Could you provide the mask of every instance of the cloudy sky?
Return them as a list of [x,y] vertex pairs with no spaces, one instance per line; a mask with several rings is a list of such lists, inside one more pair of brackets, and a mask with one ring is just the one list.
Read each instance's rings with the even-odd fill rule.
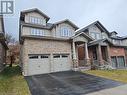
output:
[[78,26],[80,27],[84,27],[93,22],[97,20],[99,20],[110,32],[115,30],[116,31],[118,32],[120,36],[124,36],[127,35],[127,0],[15,0],[15,12],[13,16],[8,16],[10,17],[5,16],[5,26],[6,32],[12,34],[17,40],[18,38],[19,30],[19,19],[20,11],[31,8],[37,8],[41,10],[51,18],[49,22],[52,23],[68,18]]

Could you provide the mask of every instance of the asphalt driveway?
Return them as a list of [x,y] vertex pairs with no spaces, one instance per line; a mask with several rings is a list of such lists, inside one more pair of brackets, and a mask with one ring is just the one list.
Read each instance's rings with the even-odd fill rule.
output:
[[25,77],[29,86],[30,90],[32,94],[33,95],[83,95],[91,93],[102,90],[109,88],[111,88],[123,85],[123,83],[118,82],[111,80],[107,80],[109,79],[102,78],[95,76],[90,75],[78,72],[70,71],[66,71],[68,72],[63,72],[48,74],[32,76]]

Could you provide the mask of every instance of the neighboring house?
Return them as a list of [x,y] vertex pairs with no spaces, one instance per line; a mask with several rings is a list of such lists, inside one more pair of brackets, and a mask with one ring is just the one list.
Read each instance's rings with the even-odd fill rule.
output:
[[8,49],[7,45],[5,41],[5,35],[4,24],[3,17],[4,16],[0,15],[0,71],[3,70],[4,66],[4,65],[6,62],[6,50]]
[[[75,70],[80,69],[79,67],[88,69],[92,63],[93,64],[99,65],[106,64],[110,64],[114,67],[118,68],[122,68],[126,66],[126,58],[127,52],[125,53],[126,44],[119,45],[117,42],[119,43],[119,39],[115,39],[116,40],[116,44],[114,43],[114,38],[116,34],[115,32],[111,32],[111,33],[98,21],[95,22],[84,28],[80,29],[73,23],[69,20],[67,19],[54,23],[48,23],[48,22],[50,18],[45,14],[39,10],[35,8],[36,9],[32,9],[26,10],[21,12],[20,17],[20,27],[19,31],[20,31],[19,35],[20,45],[21,46],[20,51],[20,59],[23,75],[26,76],[38,74],[42,74],[56,72],[71,70]],[[126,43],[126,38],[122,38],[123,42]]]
[[92,40],[92,38],[91,38],[84,33],[81,33],[77,35],[75,35],[75,31],[79,28],[69,20],[68,19],[64,20],[54,23],[48,23],[48,22],[50,18],[38,9],[30,9],[28,10],[22,11],[20,17],[20,37],[21,50],[20,57],[23,74],[24,75],[26,76],[31,75],[49,73],[54,72],[65,71],[73,69],[73,63],[77,63],[78,62],[76,54],[77,52],[77,46],[75,45],[79,45],[83,43],[87,46],[87,42]]
[[[115,68],[125,68],[127,64],[127,54],[126,50],[127,46],[127,37],[121,37],[117,36],[117,32],[113,31],[114,32],[110,32],[98,21],[95,22],[89,25],[88,26],[81,29],[76,32],[77,34],[81,32],[83,32],[90,36],[95,40],[88,43],[89,57],[89,58],[92,64],[98,64],[96,65],[105,64],[110,64]],[[78,50],[79,50],[79,64],[83,64],[85,56],[84,53],[85,52],[84,49],[85,47],[84,46],[80,46]]]

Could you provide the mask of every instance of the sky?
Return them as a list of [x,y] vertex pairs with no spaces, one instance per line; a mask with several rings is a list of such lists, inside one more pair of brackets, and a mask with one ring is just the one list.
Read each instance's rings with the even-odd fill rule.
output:
[[115,31],[119,33],[119,36],[123,36],[127,35],[127,0],[15,0],[14,3],[15,4],[14,8],[14,15],[9,16],[5,16],[4,20],[5,24],[5,31],[10,34],[18,40],[19,36],[19,21],[20,11],[33,8],[37,8],[39,9],[50,17],[50,18],[49,22],[52,23],[62,20],[66,19],[70,19],[73,22],[79,27],[81,28],[86,26],[90,24],[95,21],[99,20],[105,27],[110,32]]

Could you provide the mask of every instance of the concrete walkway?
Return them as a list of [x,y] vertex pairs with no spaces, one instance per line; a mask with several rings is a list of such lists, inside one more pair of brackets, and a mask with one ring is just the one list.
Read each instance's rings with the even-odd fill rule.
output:
[[127,95],[127,85],[123,85],[121,86],[120,86],[112,88],[99,91],[93,93],[87,94],[85,95]]

